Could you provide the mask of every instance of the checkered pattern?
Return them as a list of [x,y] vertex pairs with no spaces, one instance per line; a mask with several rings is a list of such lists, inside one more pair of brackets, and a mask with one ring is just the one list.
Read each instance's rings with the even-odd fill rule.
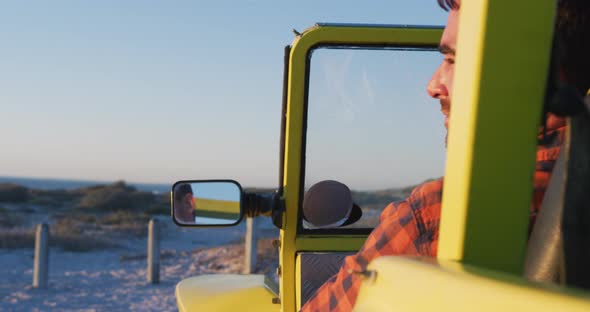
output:
[[[380,256],[389,255],[418,255],[435,257],[437,252],[438,234],[442,193],[443,180],[439,179],[418,186],[406,200],[388,205],[381,214],[379,224],[368,237],[364,245],[357,254],[345,258],[344,263],[339,272],[328,280],[316,293],[314,297],[303,307],[302,311],[351,311],[355,303],[361,283],[360,277],[349,272],[364,271],[372,260]],[[535,188],[531,208],[531,223],[534,223],[537,214],[555,162],[558,156],[560,147],[565,135],[565,121],[554,119],[547,133],[547,137],[540,143],[537,153],[537,164],[534,184]]]

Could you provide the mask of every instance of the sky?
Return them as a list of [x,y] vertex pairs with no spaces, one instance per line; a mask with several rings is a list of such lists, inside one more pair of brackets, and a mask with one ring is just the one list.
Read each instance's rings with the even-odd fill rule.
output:
[[438,51],[425,51],[320,49],[314,52],[310,64],[310,82],[306,148],[305,186],[309,187],[323,180],[337,180],[356,190],[380,190],[417,184],[428,179],[437,178],[444,175],[445,137],[446,133],[438,102],[431,99],[425,91],[425,85],[441,58]]
[[[276,186],[278,181],[280,110],[282,91],[283,48],[294,40],[293,29],[301,31],[319,22],[443,25],[447,16],[433,0],[333,1],[152,1],[148,0],[40,1],[3,1],[0,5],[0,138],[0,176],[36,177],[110,181],[122,179],[135,182],[168,183],[184,179],[234,179],[247,186]],[[391,183],[399,185],[442,173],[442,156],[437,156],[437,166],[415,176],[408,175]],[[441,154],[441,144],[432,149],[419,149],[405,157],[418,168],[421,154]],[[416,62],[416,74],[427,78],[434,69]],[[381,184],[358,182],[358,188],[381,188]],[[394,85],[405,78],[402,74],[389,78]],[[426,81],[417,87],[423,90]],[[439,138],[445,134],[433,134]]]

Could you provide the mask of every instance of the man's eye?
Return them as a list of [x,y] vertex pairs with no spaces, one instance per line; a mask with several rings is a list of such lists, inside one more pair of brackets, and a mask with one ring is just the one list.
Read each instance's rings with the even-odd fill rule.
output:
[[452,65],[453,64],[455,64],[455,59],[453,58],[445,58],[445,62]]

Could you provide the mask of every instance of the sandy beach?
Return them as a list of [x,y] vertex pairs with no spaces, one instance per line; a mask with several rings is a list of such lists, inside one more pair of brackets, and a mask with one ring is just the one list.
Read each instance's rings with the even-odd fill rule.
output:
[[[168,217],[158,217],[162,227],[160,283],[154,285],[147,282],[146,275],[147,265],[146,256],[147,242],[146,238],[128,238],[121,247],[89,252],[67,252],[56,249],[50,250],[49,263],[49,286],[46,290],[32,288],[33,249],[0,250],[0,311],[177,311],[174,293],[175,284],[185,278],[202,274],[237,273],[242,272],[243,262],[243,238],[245,230],[244,222],[237,227],[201,229],[181,228],[174,225]],[[278,230],[272,227],[270,220],[258,218],[258,230],[260,242],[257,272],[273,272],[277,261],[276,251],[271,247],[270,240],[278,236]]]

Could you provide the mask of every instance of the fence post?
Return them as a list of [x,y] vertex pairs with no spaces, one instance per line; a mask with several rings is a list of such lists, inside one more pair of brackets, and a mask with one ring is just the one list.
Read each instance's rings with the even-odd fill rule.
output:
[[160,259],[160,233],[159,224],[156,219],[151,219],[149,223],[148,230],[148,234],[147,269],[147,281],[153,284],[159,283]]
[[254,271],[256,267],[257,253],[257,241],[258,243],[256,227],[257,229],[257,223],[255,218],[247,218],[246,222],[247,226],[246,234],[245,239],[245,252],[244,257],[245,259],[243,271],[244,274],[250,274]]
[[48,243],[49,229],[48,224],[44,223],[42,224],[38,224],[36,228],[35,245],[34,265],[33,280],[33,287],[43,289],[47,288],[48,282]]

